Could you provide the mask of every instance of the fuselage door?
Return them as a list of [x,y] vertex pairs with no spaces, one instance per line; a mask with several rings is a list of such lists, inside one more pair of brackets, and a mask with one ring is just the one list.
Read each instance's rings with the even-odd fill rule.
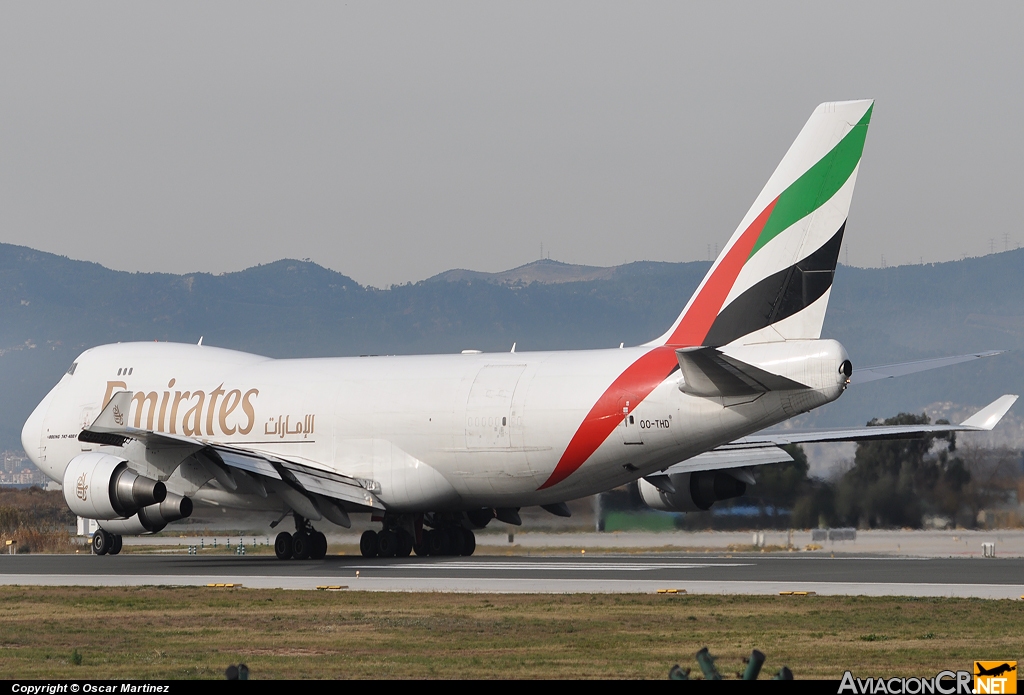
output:
[[512,407],[515,390],[520,377],[527,366],[519,363],[518,365],[485,365],[478,373],[473,383],[468,397],[466,411],[466,447],[472,449],[507,448],[511,446]]
[[619,427],[622,434],[624,444],[639,445],[643,444],[640,423],[634,415],[633,408],[640,400],[635,396],[627,395],[620,398],[620,405],[623,416],[623,420]]

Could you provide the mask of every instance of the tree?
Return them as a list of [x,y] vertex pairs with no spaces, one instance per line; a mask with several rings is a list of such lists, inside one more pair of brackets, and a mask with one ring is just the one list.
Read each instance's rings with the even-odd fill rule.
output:
[[[901,526],[920,527],[924,512],[941,513],[954,516],[960,503],[960,494],[971,478],[962,460],[954,455],[956,444],[955,435],[950,433],[910,439],[870,441],[858,443],[853,466],[840,480],[836,492],[836,512],[845,522],[871,528]],[[873,420],[867,425],[913,425],[930,424],[930,419],[924,414],[918,415],[903,413],[883,421]],[[947,444],[933,455],[932,450],[940,440]]]

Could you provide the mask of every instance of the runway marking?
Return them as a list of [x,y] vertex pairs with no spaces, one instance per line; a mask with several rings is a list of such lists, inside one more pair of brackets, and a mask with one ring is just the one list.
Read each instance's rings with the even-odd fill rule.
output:
[[674,569],[689,569],[754,566],[755,563],[648,563],[570,562],[485,562],[455,561],[443,563],[372,564],[360,565],[347,565],[345,569],[374,570],[437,570],[441,571],[454,570],[483,570],[556,571],[644,571]]

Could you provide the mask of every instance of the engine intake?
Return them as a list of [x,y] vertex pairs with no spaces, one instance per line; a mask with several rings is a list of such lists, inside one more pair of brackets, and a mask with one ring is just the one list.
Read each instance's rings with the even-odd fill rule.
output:
[[129,467],[127,461],[119,457],[99,452],[88,452],[76,456],[66,468],[63,479],[63,490],[65,499],[70,509],[77,515],[88,518],[106,520],[129,517],[144,507],[161,503],[167,498],[166,486],[161,482],[141,476]]
[[657,510],[681,512],[702,511],[709,509],[714,502],[741,496],[746,492],[746,484],[724,472],[718,471],[703,471],[691,473],[672,474],[668,476],[675,493],[660,489],[643,479],[638,480],[639,491],[644,502],[650,507]]

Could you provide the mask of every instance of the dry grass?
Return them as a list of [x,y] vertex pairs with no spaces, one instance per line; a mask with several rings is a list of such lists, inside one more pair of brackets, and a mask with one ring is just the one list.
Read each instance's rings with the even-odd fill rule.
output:
[[83,540],[73,537],[67,529],[75,524],[76,518],[68,509],[61,493],[33,488],[26,489],[0,488],[0,552],[7,552],[6,541],[13,540],[16,544],[16,552],[68,553],[86,548]]
[[[255,678],[663,678],[674,662],[697,669],[692,655],[702,646],[709,646],[723,673],[733,676],[742,669],[741,658],[755,646],[768,654],[765,676],[786,663],[798,677],[839,677],[846,668],[860,675],[932,675],[943,668],[966,669],[974,659],[1021,659],[1020,625],[1024,616],[1024,602],[944,599],[825,597],[734,597],[667,595],[504,595],[416,593],[334,593],[269,590],[186,588],[90,588],[8,587],[0,607],[0,671],[7,678],[218,678],[229,663],[246,662]],[[81,666],[71,663],[75,649],[83,656]]]

